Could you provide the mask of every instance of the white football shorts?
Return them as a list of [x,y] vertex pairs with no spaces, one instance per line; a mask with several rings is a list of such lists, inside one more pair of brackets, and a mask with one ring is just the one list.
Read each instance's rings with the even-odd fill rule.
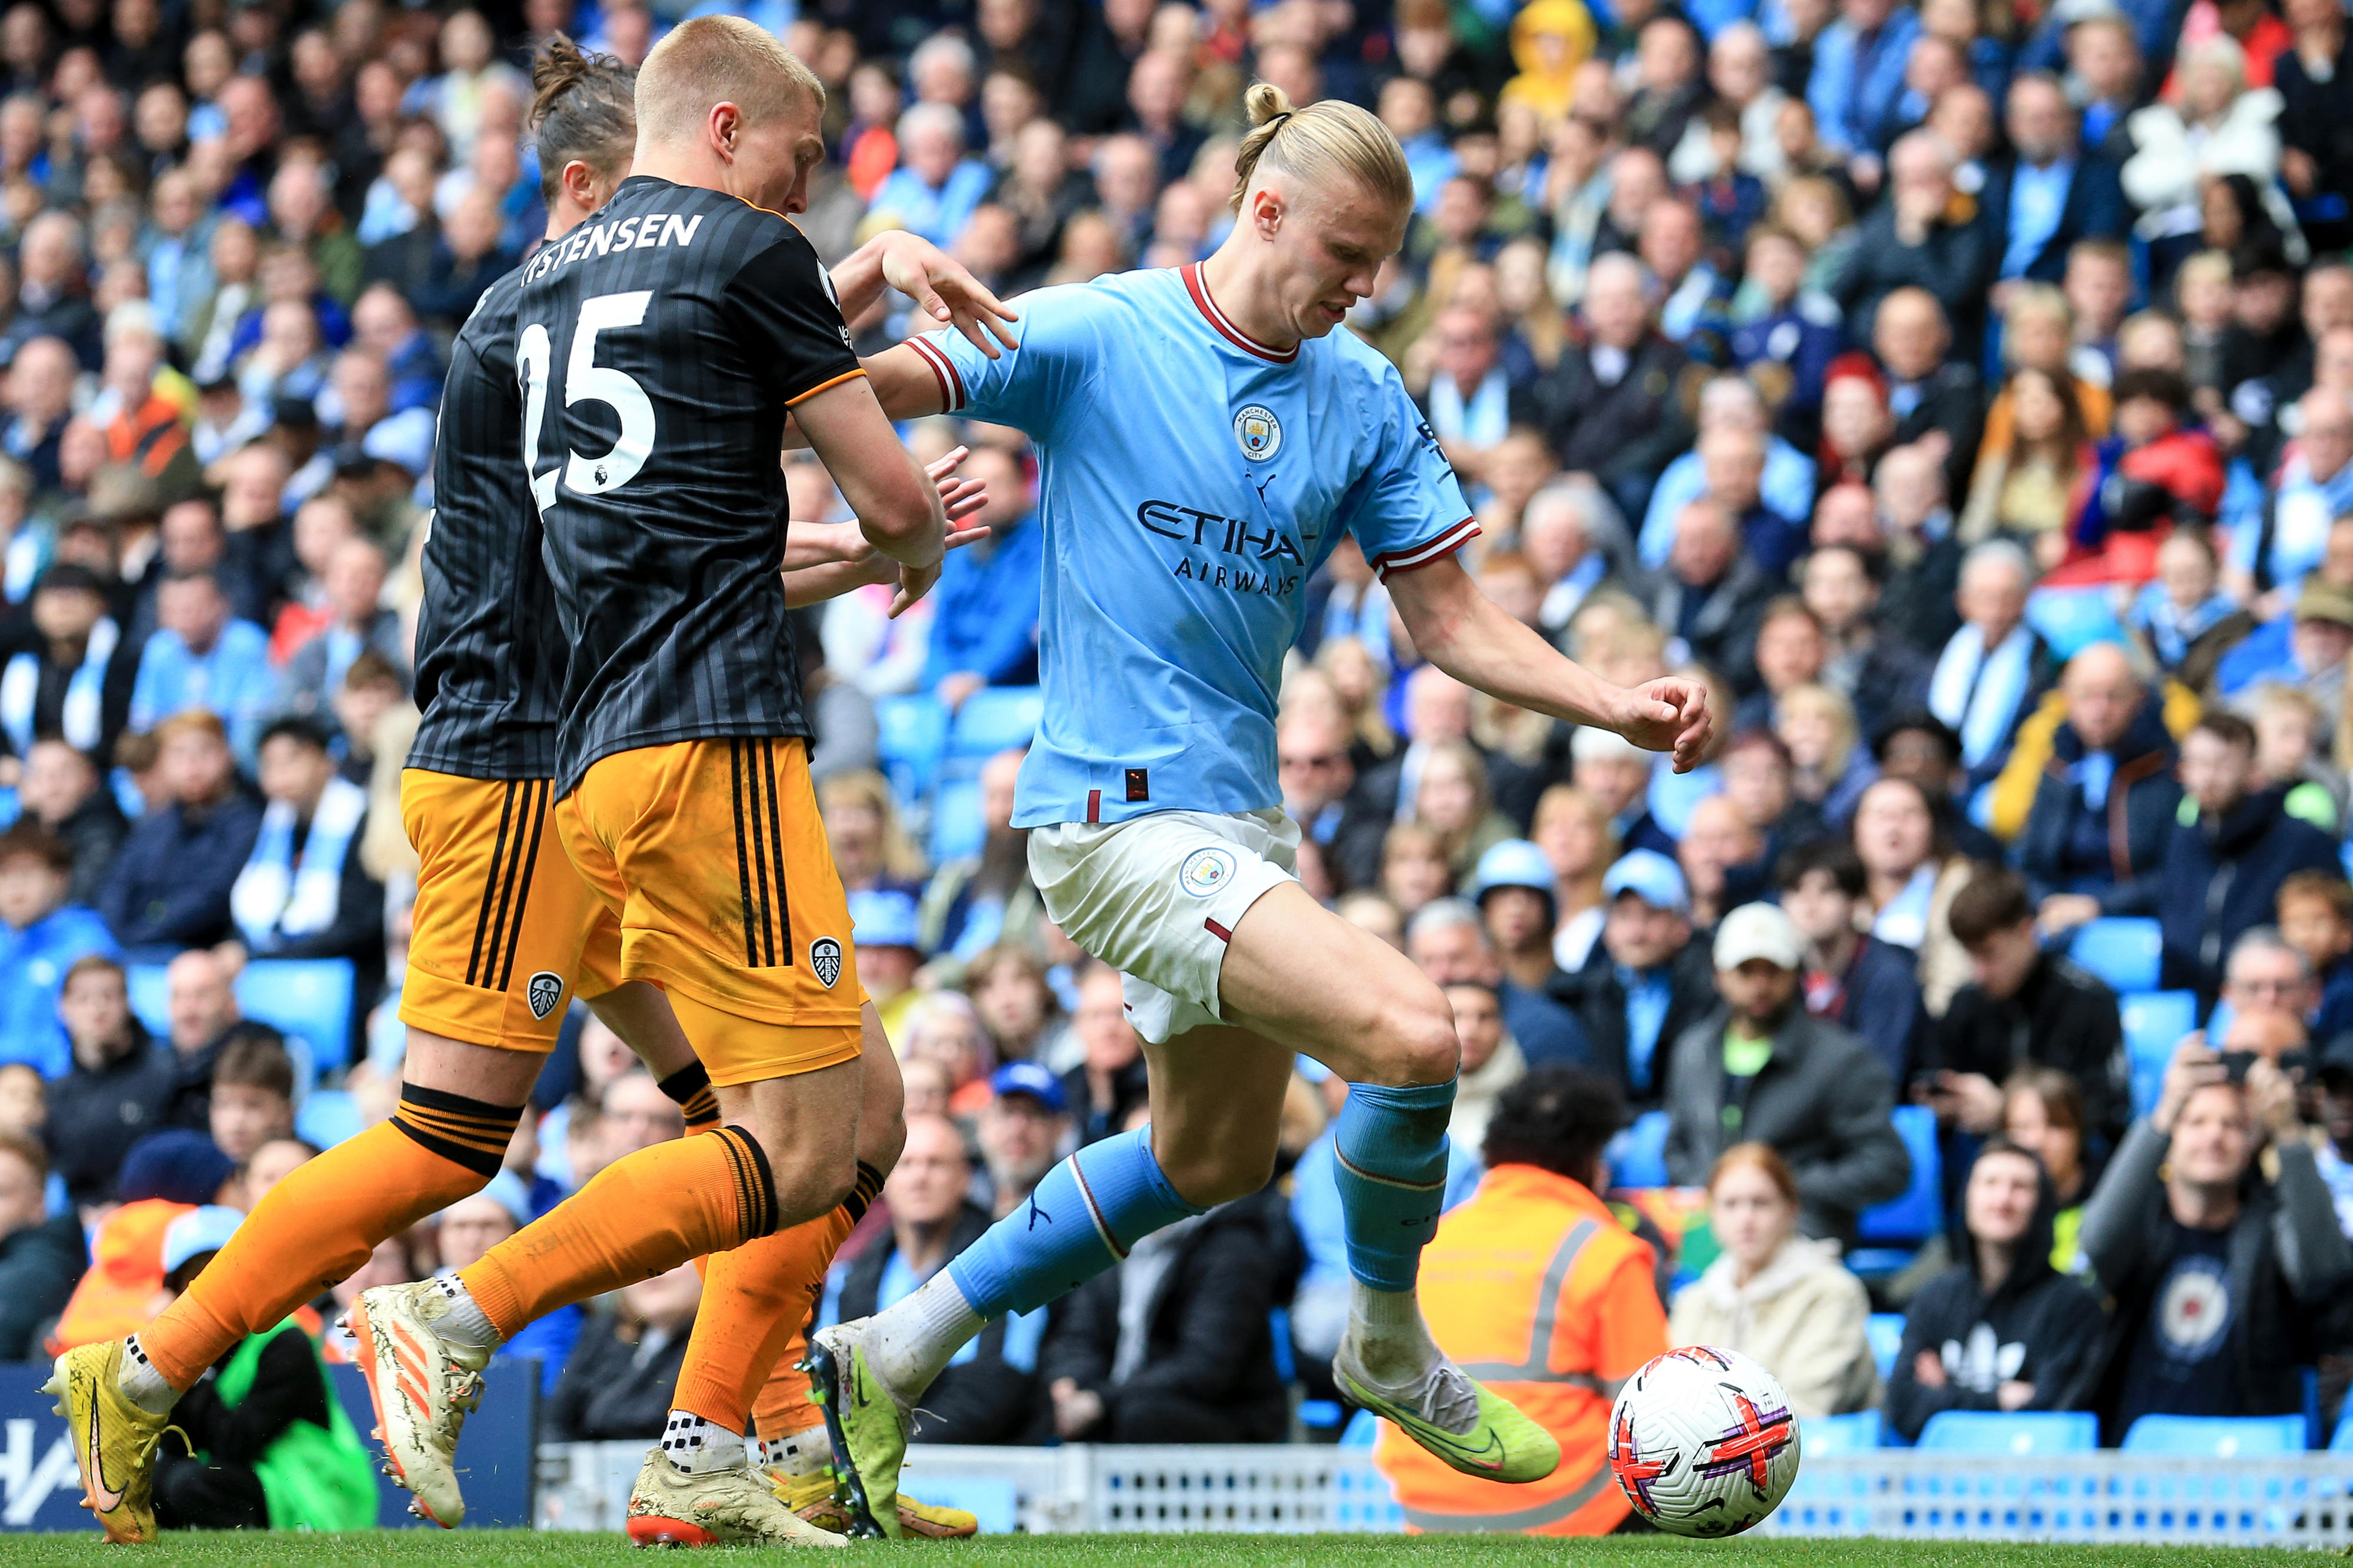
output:
[[1271,887],[1294,879],[1300,827],[1280,807],[1231,815],[1178,811],[1159,812],[1115,824],[1065,823],[1032,829],[1028,843],[1029,866],[1049,916],[1084,951],[1122,972],[1130,1020],[1145,1040],[1158,1044],[1195,1028],[1221,1024],[1218,983],[1231,932],[1246,910]]

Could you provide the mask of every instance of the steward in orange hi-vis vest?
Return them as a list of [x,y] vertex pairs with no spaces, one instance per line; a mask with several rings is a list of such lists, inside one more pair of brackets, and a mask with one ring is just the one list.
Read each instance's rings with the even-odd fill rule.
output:
[[1577,1180],[1532,1164],[1501,1163],[1490,1171],[1469,1199],[1447,1215],[1421,1258],[1419,1285],[1422,1308],[1435,1342],[1472,1376],[1482,1381],[1555,1435],[1563,1457],[1553,1477],[1531,1486],[1505,1486],[1455,1473],[1386,1425],[1375,1453],[1414,1531],[1502,1531],[1552,1535],[1607,1534],[1626,1518],[1630,1505],[1611,1481],[1605,1456],[1609,1414],[1620,1384],[1668,1347],[1664,1313],[1653,1282],[1653,1249],[1626,1230],[1595,1193]]

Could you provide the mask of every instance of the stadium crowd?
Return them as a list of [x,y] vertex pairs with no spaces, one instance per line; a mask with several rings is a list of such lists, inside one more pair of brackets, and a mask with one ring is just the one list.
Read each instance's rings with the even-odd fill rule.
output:
[[[829,153],[800,224],[828,260],[892,226],[931,237],[1002,293],[1199,259],[1223,232],[1244,85],[1371,107],[1408,150],[1418,201],[1404,248],[1347,323],[1397,363],[1482,523],[1464,557],[1491,596],[1613,681],[1696,671],[1714,690],[1715,744],[1687,776],[1613,735],[1500,706],[1419,661],[1364,556],[1345,539],[1310,584],[1275,745],[1307,889],[1403,950],[1447,990],[1464,1053],[1449,1217],[1423,1274],[1440,1342],[1546,1383],[1556,1429],[1598,1457],[1609,1388],[1668,1343],[1704,1339],[1756,1354],[1807,1417],[1873,1408],[1905,1440],[1942,1410],[2094,1410],[2111,1443],[2143,1414],[2239,1415],[2337,1409],[2353,1347],[2353,29],[2337,0],[708,0],[776,29],[828,83]],[[391,1112],[403,1041],[394,1015],[415,865],[396,805],[444,354],[455,327],[545,226],[525,106],[533,51],[560,31],[634,63],[685,10],[667,0],[519,0],[478,10],[361,0],[17,0],[0,31],[0,1361],[135,1328],[231,1214],[164,1242],[189,1208],[242,1210],[319,1143]],[[1043,548],[1032,454],[1014,432],[934,419],[905,432],[924,458],[968,442],[993,530],[907,617],[875,586],[797,616],[827,832],[852,898],[858,966],[905,1064],[909,1144],[820,1309],[852,1317],[904,1296],[1022,1198],[1060,1154],[1149,1113],[1118,983],[1044,920],[1010,805],[1034,694]],[[1329,1385],[1347,1279],[1327,1125],[1345,1090],[1303,1059],[1274,1187],[1163,1232],[1056,1309],[997,1322],[927,1396],[927,1439],[1283,1440]],[[682,1132],[678,1109],[585,1013],[569,1027],[500,1180],[399,1241],[335,1294],[465,1264],[623,1152]],[[699,1286],[686,1269],[533,1326],[556,1437],[658,1432]],[[285,1031],[244,1016],[240,980],[281,959],[348,963],[350,1015]],[[1934,1161],[1926,1222],[1891,1260],[1869,1221]],[[2189,999],[2156,1048],[2127,1037],[2118,988]],[[788,463],[794,517],[846,516],[820,467]],[[2155,930],[2154,967],[2112,987],[2103,936]],[[1909,1313],[1886,1373],[1865,1335],[1873,1307]],[[869,352],[909,327],[891,300],[850,324]],[[1398,1455],[1401,1494],[1475,1507]],[[1525,1272],[1525,1300],[1463,1282]]]

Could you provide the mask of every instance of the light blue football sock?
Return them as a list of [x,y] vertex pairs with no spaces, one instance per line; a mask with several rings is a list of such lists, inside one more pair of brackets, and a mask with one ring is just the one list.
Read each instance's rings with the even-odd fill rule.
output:
[[1400,1088],[1354,1084],[1335,1123],[1335,1174],[1343,1204],[1348,1261],[1354,1279],[1374,1289],[1399,1293],[1414,1288],[1420,1251],[1433,1236],[1444,1204],[1448,1164],[1448,1126],[1456,1095],[1456,1082]]
[[1123,1259],[1141,1237],[1205,1210],[1184,1200],[1169,1183],[1151,1151],[1149,1125],[1089,1145],[1050,1169],[1024,1205],[997,1223],[949,1265],[952,1279],[976,1313],[990,1321],[1008,1311],[1027,1312],[1045,1305]]

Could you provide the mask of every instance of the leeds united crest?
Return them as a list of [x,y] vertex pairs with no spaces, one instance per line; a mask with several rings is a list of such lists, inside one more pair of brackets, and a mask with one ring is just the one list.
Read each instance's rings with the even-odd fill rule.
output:
[[840,977],[843,962],[842,946],[837,940],[829,937],[821,937],[812,942],[810,949],[811,970],[825,987],[831,988]]
[[543,1020],[553,1012],[562,997],[565,986],[562,977],[551,972],[539,972],[531,976],[527,984],[527,1002],[535,1018]]

